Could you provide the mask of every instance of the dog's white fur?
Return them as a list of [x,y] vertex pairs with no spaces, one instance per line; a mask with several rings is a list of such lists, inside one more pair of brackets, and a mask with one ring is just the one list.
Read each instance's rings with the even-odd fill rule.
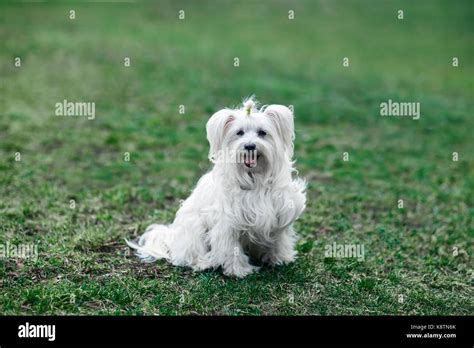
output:
[[[304,210],[306,200],[304,180],[291,178],[296,171],[293,166],[294,119],[290,109],[281,105],[271,105],[257,109],[254,100],[250,97],[240,109],[224,109],[216,112],[206,124],[207,136],[210,145],[209,158],[214,164],[213,169],[202,177],[188,199],[184,201],[171,225],[150,225],[136,243],[126,242],[137,251],[137,255],[148,262],[163,258],[178,266],[188,266],[196,270],[222,267],[225,274],[240,277],[244,277],[259,268],[250,264],[249,256],[274,265],[292,262],[296,255],[295,247],[296,235],[292,225]],[[224,154],[233,153],[250,154],[243,147],[249,144],[256,144],[256,161],[229,161]]]

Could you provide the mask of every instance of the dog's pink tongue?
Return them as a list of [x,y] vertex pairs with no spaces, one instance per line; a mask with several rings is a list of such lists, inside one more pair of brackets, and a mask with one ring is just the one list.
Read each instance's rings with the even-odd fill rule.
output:
[[253,158],[252,156],[248,156],[246,157],[244,162],[246,166],[250,167],[254,167],[256,164],[256,158]]

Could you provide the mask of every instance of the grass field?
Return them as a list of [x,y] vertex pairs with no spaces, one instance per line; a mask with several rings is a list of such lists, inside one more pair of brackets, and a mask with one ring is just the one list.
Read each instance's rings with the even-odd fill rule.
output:
[[[0,12],[1,115],[0,120],[0,244],[37,244],[38,259],[0,258],[0,314],[88,314],[347,315],[431,315],[474,314],[473,253],[474,232],[473,223],[474,161],[473,144],[474,9],[471,1],[233,1],[206,2],[108,3],[1,3]],[[263,103],[294,104],[296,119],[295,155],[300,176],[308,179],[308,208],[295,226],[300,236],[298,260],[291,265],[265,269],[242,280],[224,277],[219,271],[197,273],[160,262],[145,265],[130,253],[123,240],[140,235],[151,222],[171,222],[181,200],[187,197],[200,176],[209,169],[204,125],[210,115],[220,108],[235,104],[254,92]],[[387,99],[421,102],[421,119],[380,117],[379,104]],[[96,118],[55,116],[55,104],[64,100],[96,102]],[[365,260],[325,257],[325,245],[358,243],[365,247]],[[76,9],[76,19],[69,20],[69,9]],[[185,9],[185,20],[177,20],[180,9]],[[404,20],[397,19],[397,10],[404,9]],[[288,10],[295,10],[295,20],[288,20]],[[14,57],[21,57],[21,67],[14,67]],[[124,67],[124,57],[131,57],[131,67]],[[342,67],[343,57],[349,57],[350,67]],[[459,67],[452,67],[452,57],[459,57]],[[124,152],[130,152],[130,162],[124,161]],[[404,200],[404,209],[398,209],[398,199]],[[453,152],[459,153],[459,161],[452,161]],[[348,152],[350,161],[343,161],[343,152]],[[234,67],[234,58],[239,57],[240,67]],[[185,106],[185,114],[178,113],[180,104]]]

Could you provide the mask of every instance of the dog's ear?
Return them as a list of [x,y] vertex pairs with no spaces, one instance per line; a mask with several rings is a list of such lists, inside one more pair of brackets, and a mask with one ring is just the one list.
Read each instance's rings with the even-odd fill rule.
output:
[[264,111],[265,114],[270,117],[275,124],[277,129],[278,134],[282,140],[285,147],[285,150],[291,160],[293,156],[293,152],[294,148],[293,142],[295,137],[294,129],[294,125],[293,112],[287,107],[283,105],[269,105]]
[[217,112],[211,116],[206,125],[207,138],[209,142],[210,147],[209,152],[209,159],[214,162],[217,158],[218,153],[221,149],[224,136],[227,130],[231,123],[235,120],[234,111],[229,109],[224,109]]

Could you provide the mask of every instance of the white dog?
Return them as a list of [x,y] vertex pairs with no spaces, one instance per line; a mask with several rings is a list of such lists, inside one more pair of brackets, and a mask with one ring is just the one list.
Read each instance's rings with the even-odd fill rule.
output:
[[252,98],[245,101],[241,109],[224,109],[216,112],[206,124],[207,136],[210,145],[209,158],[214,164],[212,170],[203,176],[190,196],[182,205],[171,225],[150,225],[136,243],[127,241],[128,245],[137,250],[137,255],[147,261],[166,259],[174,265],[192,267],[195,271],[221,267],[226,275],[244,277],[259,268],[250,264],[250,257],[274,265],[292,262],[296,257],[295,247],[296,237],[292,224],[304,210],[306,200],[304,180],[293,178],[293,152],[294,126],[293,115],[289,108],[281,105],[272,105],[258,109]]

